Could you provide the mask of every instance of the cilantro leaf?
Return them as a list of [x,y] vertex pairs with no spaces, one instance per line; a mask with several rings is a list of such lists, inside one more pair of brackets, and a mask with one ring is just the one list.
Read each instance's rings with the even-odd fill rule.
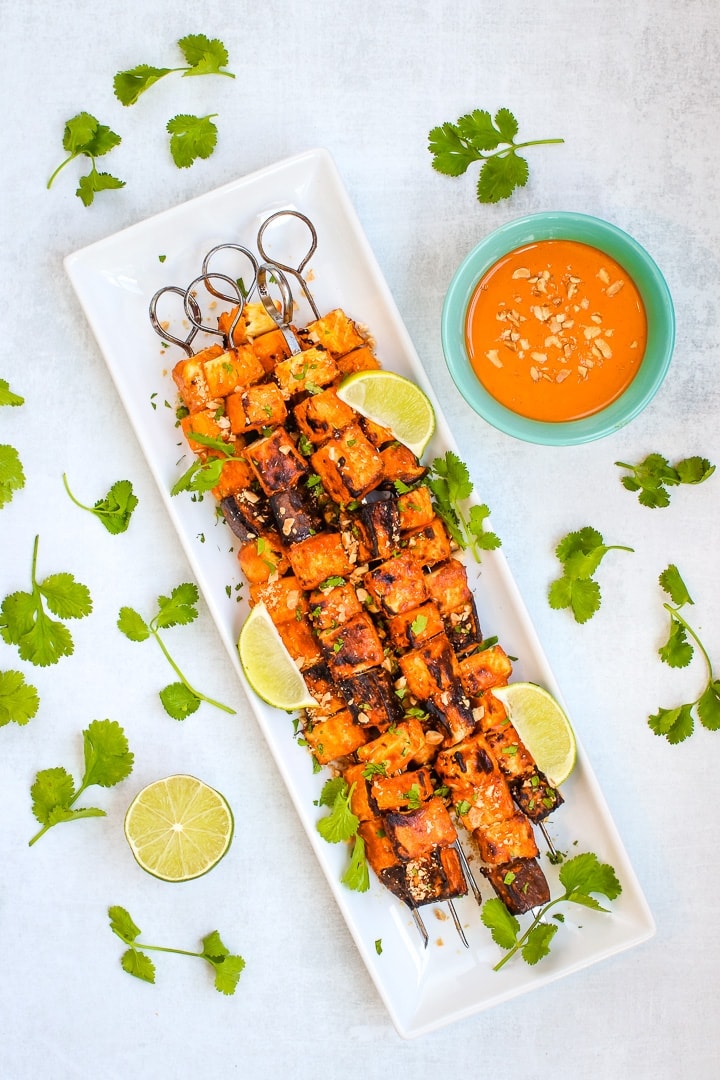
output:
[[715,465],[711,464],[708,459],[697,456],[691,456],[676,463],[675,468],[679,478],[680,483],[695,485],[703,482],[710,477],[715,470]]
[[670,563],[667,568],[659,575],[659,582],[664,591],[669,595],[673,603],[678,607],[694,603],[676,565]]
[[113,85],[115,95],[124,106],[129,106],[136,103],[142,93],[166,75],[171,73],[174,69],[156,67],[145,64],[140,64],[130,69],[119,72],[114,76]]
[[669,743],[676,744],[685,740],[691,735],[694,729],[693,708],[693,702],[672,709],[660,708],[657,713],[648,717],[648,723],[652,731],[657,735],[665,737]]
[[24,404],[24,398],[11,390],[7,380],[0,378],[0,406],[11,406],[16,407]]
[[347,868],[341,877],[341,882],[349,889],[360,892],[366,892],[370,886],[369,870],[365,853],[365,844],[363,838],[359,835],[355,835],[350,862]]
[[178,41],[178,45],[187,62],[187,66],[170,68],[140,64],[130,69],[119,72],[114,77],[113,84],[115,95],[125,107],[135,104],[143,93],[162,78],[172,73],[181,73],[182,77],[212,74],[224,75],[231,78],[235,77],[231,72],[223,70],[228,62],[228,53],[220,39],[208,39],[204,34],[186,35]]
[[47,825],[50,820],[51,813],[59,806],[65,807],[69,805],[75,796],[75,790],[73,778],[62,766],[39,771],[31,787],[32,811],[37,820],[43,825]]
[[445,456],[433,459],[426,482],[432,493],[435,510],[443,520],[453,540],[463,549],[470,549],[476,561],[480,561],[482,550],[491,550],[501,546],[501,540],[496,534],[485,529],[485,524],[490,512],[486,504],[472,505],[466,514],[463,505],[473,492],[473,486],[467,466],[453,451],[447,451]]
[[107,173],[98,173],[95,163],[97,158],[105,155],[121,143],[121,137],[106,125],[101,124],[92,114],[81,112],[66,122],[63,137],[63,148],[67,151],[68,155],[53,172],[46,185],[49,190],[60,171],[76,158],[82,156],[89,158],[91,165],[90,173],[80,178],[76,194],[87,207],[92,204],[96,192],[123,187],[126,183]]
[[494,203],[510,197],[516,188],[526,185],[529,175],[529,167],[525,158],[518,154],[519,149],[541,144],[562,143],[563,139],[536,140],[516,143],[519,126],[515,117],[509,109],[501,108],[492,116],[487,110],[477,109],[460,117],[455,124],[447,122],[430,130],[428,148],[432,156],[432,165],[437,171],[450,176],[460,176],[474,161],[482,162],[476,190],[478,201],[482,203]]
[[23,674],[15,670],[0,671],[0,727],[13,721],[22,726],[28,723],[37,713],[39,706],[39,696],[35,687],[27,683]]
[[720,729],[720,680],[711,680],[697,702],[697,712],[703,727],[714,731]]
[[94,167],[90,173],[80,178],[76,194],[81,200],[85,206],[89,206],[93,203],[95,194],[102,191],[118,189],[125,186],[125,182],[107,172],[98,172]]
[[42,582],[37,582],[36,573],[39,536],[35,537],[31,572],[32,592],[19,591],[5,597],[0,608],[0,635],[6,643],[16,645],[21,658],[39,666],[47,666],[57,663],[61,657],[72,654],[74,646],[71,635],[64,623],[52,619],[45,609],[43,601],[47,602],[48,609],[61,618],[81,618],[92,612],[92,602],[88,588],[75,580],[73,575],[65,573],[51,575]]
[[538,923],[529,932],[522,948],[522,957],[529,965],[533,965],[549,954],[551,942],[559,928],[557,924]]
[[145,954],[139,950],[134,948],[130,948],[125,952],[121,958],[121,965],[124,971],[133,976],[154,985],[155,981],[155,966],[152,960]]
[[694,654],[694,649],[692,645],[687,639],[687,634],[684,624],[671,616],[669,633],[666,641],[658,650],[661,660],[669,666],[681,668],[687,666],[691,661]]
[[614,462],[619,467],[629,471],[620,480],[626,489],[638,493],[638,501],[643,505],[650,508],[658,508],[667,507],[670,502],[670,493],[667,488],[683,484],[698,484],[709,478],[715,470],[715,466],[710,463],[708,459],[696,456],[683,459],[672,466],[666,457],[658,453],[651,453],[639,463],[633,464],[622,462]]
[[563,574],[549,585],[548,602],[554,610],[569,608],[578,623],[584,623],[599,610],[601,603],[601,594],[599,585],[592,576],[607,553],[613,550],[634,551],[629,547],[618,545],[606,545],[600,532],[589,525],[564,536],[556,547],[556,556],[563,566]]
[[234,993],[245,965],[244,959],[238,955],[231,955],[222,941],[218,932],[214,931],[202,940],[203,948],[202,957],[210,963],[214,969],[215,988],[220,992],[230,996]]
[[122,633],[132,641],[138,642],[146,640],[150,635],[151,631],[142,616],[133,609],[129,607],[124,607],[120,609],[117,624]]
[[350,808],[350,802],[355,785],[348,787],[347,782],[343,780],[343,786],[338,790],[333,802],[331,813],[316,821],[316,827],[321,836],[329,843],[336,843],[348,840],[356,835],[359,825],[359,820]]
[[347,789],[347,783],[341,775],[337,775],[328,779],[324,784],[318,801],[318,805],[323,806],[333,807],[337,796],[341,793],[344,794]]
[[173,719],[182,720],[199,709],[201,702],[199,697],[185,686],[182,682],[173,682],[158,693],[164,709]]
[[17,450],[9,444],[0,444],[0,508],[10,502],[15,492],[23,488],[26,480],[21,461]]
[[155,628],[167,628],[179,625],[185,625],[195,620],[198,616],[197,605],[199,598],[199,592],[197,586],[193,583],[184,583],[172,589],[170,597],[158,596],[158,611],[154,620]]
[[170,149],[173,160],[178,168],[191,167],[198,158],[207,159],[213,152],[217,143],[217,127],[211,119],[218,114],[210,114],[203,117],[187,114],[178,114],[167,123],[166,128],[171,137],[170,142]]
[[171,489],[170,494],[174,496],[184,491],[205,493],[218,485],[224,463],[222,458],[213,457],[203,461],[197,458],[175,483]]
[[483,904],[481,915],[482,922],[490,930],[493,939],[501,948],[510,949],[516,945],[520,931],[520,923],[508,910],[501,900],[496,897],[490,899]]
[[593,579],[584,579],[574,580],[568,576],[564,575],[551,583],[548,593],[549,606],[556,610],[570,608],[576,621],[581,624],[589,620],[599,609],[601,605],[601,593],[599,584]]
[[140,935],[141,931],[134,922],[126,909],[115,904],[108,909],[111,929],[127,944],[133,941]]
[[116,481],[104,497],[96,501],[92,507],[79,502],[70,490],[67,479],[66,474],[63,474],[63,482],[67,493],[72,501],[80,508],[94,514],[111,534],[119,534],[126,531],[129,525],[132,514],[138,504],[138,500],[133,491],[131,482],[126,480]]
[[563,863],[559,873],[560,882],[566,888],[566,899],[574,900],[577,895],[587,896],[592,893],[598,893],[610,900],[616,899],[622,893],[622,888],[614,870],[609,864],[602,863],[594,853],[582,853]]

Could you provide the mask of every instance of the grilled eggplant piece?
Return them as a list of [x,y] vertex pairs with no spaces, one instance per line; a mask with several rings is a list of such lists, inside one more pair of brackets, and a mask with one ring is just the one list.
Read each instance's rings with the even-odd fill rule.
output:
[[319,532],[323,527],[323,523],[317,510],[303,488],[295,487],[274,493],[269,498],[269,503],[277,529],[284,542],[289,545],[297,543]]
[[533,859],[516,859],[504,865],[483,867],[482,872],[492,886],[498,896],[512,914],[519,915],[550,901],[550,892],[548,882],[538,863]]

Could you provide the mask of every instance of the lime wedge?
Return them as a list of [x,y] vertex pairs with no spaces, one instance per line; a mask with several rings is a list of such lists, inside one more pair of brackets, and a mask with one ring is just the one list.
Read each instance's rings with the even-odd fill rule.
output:
[[125,836],[139,865],[150,874],[165,881],[180,882],[199,877],[213,868],[226,853],[232,840],[234,825],[232,811],[223,796],[202,781],[190,775],[178,774],[153,782],[140,791],[128,808],[124,823]]
[[288,711],[317,706],[317,702],[309,693],[303,677],[287,649],[264,604],[259,602],[251,610],[241,630],[238,643],[239,657],[250,686],[264,701],[273,706]]
[[343,380],[337,390],[337,396],[348,405],[364,416],[378,424],[389,429],[397,440],[413,451],[419,459],[434,434],[436,424],[433,406],[425,393],[412,381],[391,371],[379,369],[352,373]]
[[509,719],[539,768],[555,786],[560,785],[569,777],[576,763],[576,740],[567,715],[555,698],[539,685],[528,682],[517,682],[492,689],[493,695],[500,700],[507,710]]

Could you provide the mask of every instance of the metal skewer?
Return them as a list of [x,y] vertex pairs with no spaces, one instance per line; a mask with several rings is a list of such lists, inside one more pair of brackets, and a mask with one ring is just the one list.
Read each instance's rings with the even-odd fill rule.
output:
[[429,941],[429,937],[427,929],[418,910],[414,905],[410,908],[414,922],[423,940],[424,947],[427,948]]
[[[274,264],[266,262],[260,264],[257,269],[256,278],[258,292],[266,311],[281,331],[290,350],[293,355],[299,354],[303,350],[291,326],[291,319],[293,308],[293,298],[289,283],[283,271]],[[273,278],[273,283],[277,285],[280,293],[281,306],[279,311],[269,292],[268,287],[268,275]]]
[[187,337],[183,339],[174,336],[160,323],[157,313],[158,303],[165,294],[170,293],[181,296],[186,307],[188,300],[187,291],[178,286],[164,286],[155,293],[150,302],[149,313],[151,323],[157,334],[165,340],[177,345],[183,349],[190,358],[195,354],[191,344],[200,329],[197,323],[201,316],[200,308],[193,296],[189,301],[193,314],[190,318],[192,327]]
[[462,942],[466,948],[469,948],[469,943],[460,922],[459,917],[452,901],[447,901],[453,920],[457,932]]
[[[265,220],[258,231],[257,240],[257,246],[262,259],[280,270],[293,276],[299,283],[316,319],[320,318],[320,314],[302,272],[317,248],[317,235],[314,225],[308,217],[298,211],[292,210],[281,210],[273,214]],[[310,233],[311,241],[309,249],[296,267],[282,263],[275,259],[266,252],[263,242],[265,232],[269,225],[283,217],[293,217],[298,219],[306,225]]]
[[478,904],[482,904],[482,898],[480,889],[474,876],[464,851],[459,841],[457,839],[453,846],[455,847],[465,876],[469,883],[475,899]]
[[252,295],[256,285],[258,261],[253,253],[247,248],[239,244],[230,242],[218,244],[208,251],[203,260],[202,267],[202,274],[207,288],[210,293],[220,299],[235,303],[235,297],[226,294],[216,289],[212,284],[211,279],[220,275],[210,270],[210,262],[220,251],[229,251],[238,252],[248,259],[252,267],[252,276],[249,286],[246,287],[243,278],[234,279],[234,284],[245,302]]
[[[232,344],[234,331],[242,315],[244,300],[240,287],[234,279],[225,274],[214,272],[204,272],[194,279],[186,289],[184,295],[185,312],[196,330],[213,335],[222,337]],[[226,335],[218,327],[207,326],[201,322],[202,313],[194,292],[195,288],[202,283],[212,295],[219,295],[210,287],[209,282],[211,278],[216,278],[229,284],[234,291],[234,296],[225,298],[238,305],[236,313]]]

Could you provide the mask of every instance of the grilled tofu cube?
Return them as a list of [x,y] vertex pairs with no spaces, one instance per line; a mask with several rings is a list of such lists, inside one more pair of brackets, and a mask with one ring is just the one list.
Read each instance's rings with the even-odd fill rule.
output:
[[212,399],[225,397],[239,387],[246,387],[263,379],[265,372],[250,346],[242,345],[205,361],[203,367],[208,390]]
[[366,417],[361,416],[359,422],[362,429],[370,442],[378,449],[387,445],[395,440],[395,437],[390,429],[385,427]]
[[370,797],[379,811],[384,812],[390,810],[406,810],[411,807],[416,809],[419,804],[431,798],[434,790],[431,771],[427,766],[400,773],[390,777],[375,774],[369,781]]
[[381,664],[385,658],[382,644],[372,620],[368,614],[363,611],[353,617],[344,625],[330,630],[320,631],[318,635],[326,660],[334,679],[339,682]]
[[305,392],[314,392],[319,387],[326,387],[337,378],[338,370],[330,353],[319,347],[312,348],[292,355],[276,364],[273,375],[285,397],[290,398]]
[[265,582],[275,575],[282,576],[291,568],[286,554],[278,538],[272,538],[266,534],[249,541],[241,547],[238,553],[238,559],[242,570],[251,585],[260,582]]
[[345,624],[354,616],[364,610],[353,585],[347,582],[322,589],[317,589],[311,592],[309,596],[310,617],[318,630],[334,629]]
[[277,626],[284,622],[295,621],[308,613],[308,602],[307,597],[297,579],[294,575],[288,574],[270,582],[261,582],[251,585],[250,592],[250,598],[253,606],[259,603],[264,603],[273,622]]
[[431,797],[416,809],[408,811],[389,811],[382,815],[387,833],[390,840],[401,859],[406,860],[415,859],[427,854],[436,847],[451,846],[457,839],[457,833],[449,813],[443,801],[436,797]]
[[227,341],[232,327],[232,341],[228,342],[229,346],[246,344],[248,341],[247,326],[245,318],[241,313],[237,319],[239,307],[237,305],[228,311],[222,312],[218,317],[218,329],[224,336]]
[[509,782],[522,779],[530,774],[534,767],[534,760],[527,750],[513,725],[509,723],[501,728],[497,727],[488,731],[484,730],[481,717],[480,727],[486,737],[501,770]]
[[494,866],[483,867],[482,872],[510,913],[514,915],[521,915],[534,908],[546,904],[550,899],[550,889],[542,869],[535,859],[515,859],[510,862]]
[[204,409],[181,418],[181,427],[185,435],[191,450],[203,460],[212,455],[217,456],[219,452],[211,449],[191,437],[196,434],[216,439],[227,439],[227,429],[218,422],[217,409]]
[[443,846],[435,848],[418,858],[404,862],[400,861],[394,866],[390,866],[382,870],[380,878],[385,886],[412,908],[439,901],[452,899],[466,895],[468,890],[458,853],[454,847]]
[[401,894],[385,880],[385,875],[395,869],[401,870],[400,861],[392,845],[387,837],[382,819],[378,816],[367,820],[362,819],[357,834],[363,839],[365,846],[365,853],[368,863],[374,872],[383,883],[402,899],[406,901],[406,889]]
[[467,572],[465,566],[456,559],[452,558],[437,566],[426,575],[426,580],[428,595],[437,601],[442,614],[461,609],[465,605],[473,601],[472,594],[467,582]]
[[208,385],[204,368],[204,361],[219,356],[224,352],[221,345],[213,345],[192,357],[179,361],[172,370],[172,376],[184,405],[193,413],[205,409],[212,398]]
[[435,517],[432,522],[415,530],[404,534],[408,549],[414,554],[421,565],[430,567],[449,558],[451,554],[450,540],[446,529],[440,517]]
[[497,644],[487,648],[478,650],[463,657],[459,662],[461,679],[464,688],[469,697],[475,697],[491,687],[505,685],[508,681],[512,672],[512,663],[501,645]]
[[[347,703],[333,679],[327,666],[323,660],[304,670],[303,674],[308,691],[317,702],[317,715],[328,716],[348,707]],[[312,715],[316,716],[316,710],[312,709]]]
[[481,859],[488,865],[503,864],[516,859],[533,859],[539,854],[531,823],[525,815],[518,811],[505,820],[486,825],[473,831],[473,838],[477,844]]
[[325,490],[335,502],[343,505],[362,498],[371,490],[378,486],[383,478],[383,467],[380,455],[368,440],[357,423],[351,423],[336,436],[326,441],[310,458],[312,467],[320,477]]
[[355,411],[339,399],[333,387],[328,387],[319,393],[309,396],[293,407],[293,413],[299,430],[315,445],[319,445],[327,439],[336,435],[346,427],[357,419]]
[[536,823],[543,820],[563,803],[563,797],[540,770],[534,765],[529,775],[510,781],[510,787],[514,798],[520,810],[532,821]]
[[431,493],[428,487],[423,484],[398,497],[398,508],[400,516],[400,526],[402,532],[411,532],[430,524],[435,517],[435,511],[433,506]]
[[[245,321],[247,336],[253,340],[258,337],[274,330],[278,329],[277,323],[267,311],[262,302],[244,303],[243,310],[243,317]],[[279,313],[279,307],[277,303],[276,302],[275,306]]]
[[287,417],[285,402],[279,389],[274,383],[259,383],[246,389],[228,395],[225,401],[226,414],[230,422],[231,431],[238,434],[272,428],[283,425]]
[[245,457],[245,453],[242,444],[238,444],[237,452],[239,456],[225,459],[222,464],[220,477],[217,485],[211,489],[215,500],[221,501],[227,497],[245,489],[254,481],[253,473]]
[[273,531],[273,519],[267,500],[264,495],[259,494],[248,487],[221,500],[221,509],[226,521],[235,535],[244,543],[256,539],[260,535]]
[[423,729],[416,717],[411,716],[393,726],[373,740],[366,743],[358,750],[358,759],[364,763],[369,763],[379,766],[384,766],[385,774],[391,775],[408,769],[417,754],[423,753],[425,749],[425,737]]
[[268,496],[296,485],[308,473],[307,462],[297,451],[293,442],[284,427],[278,427],[271,435],[257,440],[247,447],[246,455],[263,490]]
[[367,739],[366,731],[354,721],[349,710],[343,710],[317,721],[308,717],[303,729],[303,735],[320,765],[325,765],[338,760],[358,750]]
[[294,572],[304,589],[309,590],[316,589],[323,582],[332,577],[346,577],[352,570],[339,533],[330,531],[314,534],[292,545],[288,554]]
[[319,514],[303,488],[294,487],[271,495],[268,500],[278,530],[284,542],[290,546],[318,533],[324,526]]
[[356,720],[363,725],[377,727],[381,732],[402,719],[404,713],[400,700],[395,692],[395,687],[390,673],[381,665],[347,678],[340,679],[339,686]]
[[444,628],[442,619],[435,601],[429,600],[417,607],[388,619],[387,624],[388,633],[394,648],[400,652],[415,648],[437,634],[442,633]]
[[371,559],[389,559],[397,552],[400,542],[400,517],[396,499],[392,493],[384,490],[373,490],[363,499],[358,510],[358,523]]
[[443,704],[443,694],[461,686],[458,661],[446,636],[442,633],[434,636],[418,647],[400,656],[398,662],[407,682],[410,693],[420,701],[434,701],[438,704]]
[[291,350],[281,330],[278,328],[253,338],[252,347],[266,374],[270,374],[278,363],[291,355]]
[[338,308],[324,315],[307,326],[306,331],[308,338],[314,343],[323,347],[335,356],[341,356],[365,344],[365,340],[358,330],[356,325],[343,310]]
[[398,442],[392,442],[380,451],[386,479],[391,482],[400,481],[408,486],[415,483],[426,475],[427,469],[420,464],[416,456],[409,448]]
[[351,351],[336,359],[336,363],[340,374],[343,376],[359,371],[376,370],[381,366],[379,361],[370,347],[365,345]]
[[403,551],[397,556],[388,560],[366,574],[363,579],[366,589],[379,608],[388,615],[395,615],[414,609],[427,599],[425,576],[420,565],[411,552]]
[[456,809],[465,827],[471,832],[493,823],[506,821],[514,815],[515,807],[510,790],[487,741],[483,735],[475,734],[454,746],[440,750],[435,761],[436,772],[443,782],[450,788]]
[[286,647],[301,672],[322,661],[322,653],[318,642],[313,632],[312,626],[306,616],[284,621],[278,624],[277,628]]

